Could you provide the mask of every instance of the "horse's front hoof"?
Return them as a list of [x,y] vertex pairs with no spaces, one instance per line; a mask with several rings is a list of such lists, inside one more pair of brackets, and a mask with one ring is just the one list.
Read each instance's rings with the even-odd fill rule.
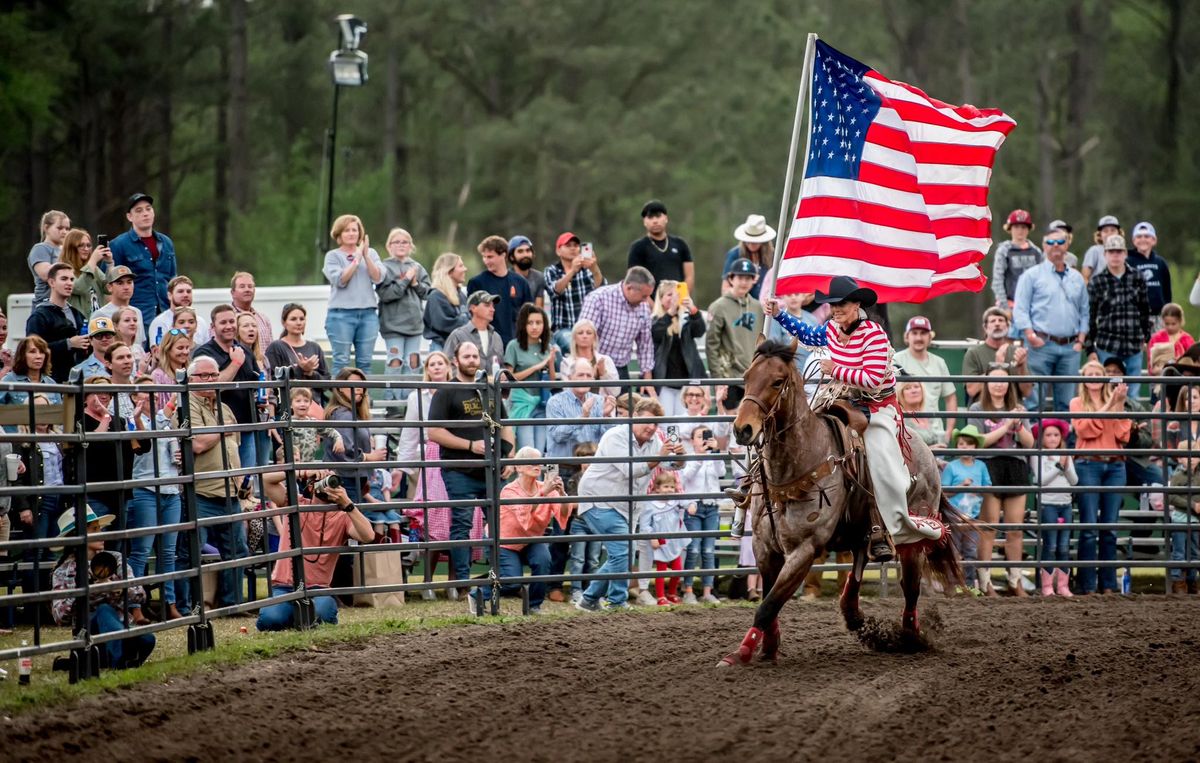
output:
[[853,632],[860,631],[865,625],[865,617],[860,613],[853,615],[845,615],[845,621],[848,631]]
[[724,667],[749,664],[752,660],[755,652],[763,642],[764,634],[762,630],[753,626],[747,633],[738,649],[722,658],[716,667]]

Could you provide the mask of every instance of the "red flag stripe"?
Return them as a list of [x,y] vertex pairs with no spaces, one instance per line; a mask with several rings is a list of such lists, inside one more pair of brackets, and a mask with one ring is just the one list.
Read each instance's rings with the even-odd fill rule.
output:
[[927,232],[931,231],[939,238],[946,236],[962,236],[986,238],[990,235],[990,221],[965,218],[954,218],[931,220],[928,216],[877,204],[835,197],[803,198],[800,208],[800,217],[840,217],[912,231]]
[[868,134],[868,142],[895,150],[911,153],[917,163],[962,165],[991,167],[996,150],[986,147],[966,146],[941,143],[927,143],[912,141],[907,133],[876,123]]

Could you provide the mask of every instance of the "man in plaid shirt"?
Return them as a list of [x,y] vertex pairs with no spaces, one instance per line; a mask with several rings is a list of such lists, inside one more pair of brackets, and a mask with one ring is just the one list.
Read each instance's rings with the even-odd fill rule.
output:
[[549,265],[543,273],[551,300],[550,318],[553,331],[553,339],[563,352],[564,357],[570,353],[570,338],[573,327],[580,315],[585,297],[605,282],[596,257],[589,247],[588,252],[581,252],[580,238],[569,231],[560,235],[556,242],[556,252],[561,262]]
[[[1121,359],[1128,375],[1136,376],[1141,375],[1143,364],[1142,352],[1151,335],[1152,321],[1146,283],[1137,270],[1126,266],[1127,252],[1125,239],[1115,233],[1104,241],[1106,268],[1093,275],[1088,285],[1090,317],[1086,349],[1089,355],[1095,355],[1102,364],[1113,358]],[[1129,395],[1132,399],[1137,397],[1140,385],[1129,384]]]
[[654,278],[648,270],[640,266],[630,268],[622,282],[597,288],[584,301],[580,319],[590,319],[597,328],[599,351],[612,358],[621,379],[629,379],[628,366],[632,358],[633,345],[637,346],[639,366],[642,378],[651,379],[655,361],[654,347],[651,337],[651,311],[647,301],[654,291]]

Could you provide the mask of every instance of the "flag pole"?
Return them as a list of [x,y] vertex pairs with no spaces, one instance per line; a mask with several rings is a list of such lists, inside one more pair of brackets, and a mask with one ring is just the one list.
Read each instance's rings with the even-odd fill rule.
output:
[[[788,237],[791,219],[788,215],[792,193],[792,185],[800,133],[804,115],[807,111],[805,107],[809,86],[812,79],[815,59],[815,44],[818,38],[817,34],[809,33],[807,37],[801,80],[798,91],[795,115],[777,231],[776,245],[773,253],[772,280],[768,287],[768,293],[762,301],[774,299],[780,262]],[[802,173],[803,178],[809,155],[810,130],[806,143]],[[766,337],[767,321],[763,320],[760,337]]]

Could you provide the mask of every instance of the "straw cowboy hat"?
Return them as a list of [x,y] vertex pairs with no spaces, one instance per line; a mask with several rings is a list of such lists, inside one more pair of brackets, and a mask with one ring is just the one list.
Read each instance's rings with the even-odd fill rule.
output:
[[[98,516],[89,505],[85,511],[85,524],[89,530],[100,530],[112,523],[116,519],[115,515]],[[59,533],[57,537],[64,538],[74,535],[75,531],[75,509],[68,509],[58,518]]]
[[772,241],[776,238],[776,231],[768,225],[764,216],[756,214],[750,214],[744,223],[736,227],[733,235],[736,240],[746,243],[764,243]]

